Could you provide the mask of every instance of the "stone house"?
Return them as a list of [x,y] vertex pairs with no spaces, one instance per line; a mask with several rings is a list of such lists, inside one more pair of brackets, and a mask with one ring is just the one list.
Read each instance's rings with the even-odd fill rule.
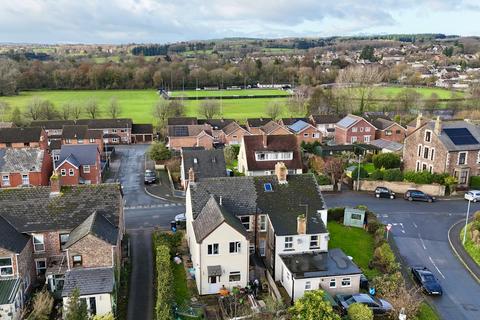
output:
[[423,171],[427,170],[431,172],[440,173],[447,173],[457,178],[460,187],[467,187],[469,184],[470,177],[480,175],[480,131],[478,126],[466,121],[459,120],[443,121],[438,118],[434,121],[423,122],[420,118],[417,120],[418,126],[405,140],[404,145],[403,157],[405,170]]
[[375,139],[376,127],[362,117],[350,114],[345,117],[335,124],[335,143],[338,144],[369,143]]
[[49,179],[52,173],[53,162],[50,156],[46,150],[36,147],[25,147],[23,148],[10,148],[0,149],[0,174],[1,178],[0,183],[0,188],[8,188],[22,186],[44,186],[49,184]]
[[61,186],[69,186],[81,184],[98,184],[102,182],[102,163],[101,163],[99,146],[96,144],[73,144],[71,145],[62,145],[58,159],[55,163],[55,170],[58,174]]

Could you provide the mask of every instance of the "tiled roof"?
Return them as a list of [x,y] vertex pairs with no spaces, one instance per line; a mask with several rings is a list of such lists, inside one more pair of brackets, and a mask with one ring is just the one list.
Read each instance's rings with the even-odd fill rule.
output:
[[88,139],[89,137],[88,130],[88,126],[86,125],[64,125],[62,129],[62,138],[65,139]]
[[235,120],[231,119],[199,119],[198,122],[198,124],[207,124],[211,126],[213,130],[221,130],[225,127],[233,122],[235,122]]
[[40,141],[42,129],[41,127],[28,127],[24,128],[0,128],[0,143],[21,143],[36,142]]
[[314,119],[315,124],[334,124],[338,122],[342,119],[342,117],[338,115],[312,115],[313,121]]
[[132,134],[153,134],[153,125],[151,124],[133,124],[132,129]]
[[259,127],[263,126],[269,122],[272,121],[272,118],[248,118],[246,122],[249,127]]
[[209,150],[199,149],[201,150],[189,149],[182,149],[182,158],[183,166],[185,177],[188,177],[188,171],[192,167],[195,173],[195,178],[199,179],[215,177],[226,177],[226,165],[223,150],[219,149]]
[[73,145],[62,145],[59,159],[56,163],[56,167],[66,160],[78,167],[78,165],[95,165],[97,160],[98,150],[98,145],[94,144],[75,144]]
[[[458,129],[463,128],[468,130],[472,137],[476,139],[476,141],[480,141],[480,128],[476,125],[465,121],[457,120],[455,121],[442,121],[442,131],[440,135],[437,135],[439,139],[448,151],[480,150],[480,143],[466,144],[455,144],[447,134],[444,129]],[[426,124],[426,128],[428,128],[434,133],[435,121],[431,121]]]
[[3,218],[0,215],[0,247],[9,251],[16,253],[21,253],[22,251],[30,240],[30,237],[26,235],[19,232]]
[[74,125],[76,121],[72,120],[36,120],[31,122],[31,126],[36,126],[41,127],[47,130],[55,129],[57,130],[61,129],[65,125]]
[[303,165],[296,137],[295,135],[268,135],[266,148],[263,143],[263,135],[253,135],[251,136],[244,136],[243,139],[245,146],[245,150],[248,169],[249,171],[268,170],[273,170],[275,165],[279,161],[256,161],[255,152],[262,151],[285,152],[293,152],[293,160],[283,160],[288,169],[302,169]]
[[282,128],[283,127],[276,122],[272,120],[272,121],[267,122],[267,123],[259,128],[267,135],[280,128]]
[[87,219],[90,215],[96,211],[100,212],[112,223],[118,227],[119,222],[120,208],[122,200],[120,185],[116,184],[101,184],[97,185],[84,185],[69,187],[63,187],[62,192],[56,196],[50,196],[51,187],[41,187],[10,189],[0,189],[0,215],[6,220],[19,232],[36,232],[66,230],[72,230],[78,226]]
[[7,148],[5,149],[0,149],[0,172],[6,173],[21,172],[41,172],[44,158],[44,150],[37,148]]
[[281,120],[283,124],[283,125],[288,126],[292,125],[297,122],[299,121],[303,121],[304,122],[309,123],[309,119],[307,118],[282,118]]
[[87,295],[91,295],[105,293],[112,293],[114,289],[114,273],[113,268],[80,268],[76,269],[72,269],[65,274],[64,286],[62,292],[62,297],[69,297],[75,289],[78,289],[80,296]]
[[87,125],[91,129],[96,129],[117,128],[121,129],[126,128],[132,128],[132,120],[128,118],[125,118],[121,119],[80,119],[76,121],[76,124],[83,125]]
[[225,134],[228,135],[232,134],[233,133],[237,130],[239,129],[243,131],[247,131],[240,126],[240,125],[235,122],[231,122],[231,123],[227,125],[222,129]]
[[95,211],[83,222],[70,233],[69,238],[65,246],[67,248],[71,246],[78,241],[84,237],[90,234],[110,244],[114,245],[117,243],[118,233],[118,228],[114,225],[106,218],[105,218],[101,212]]
[[384,130],[391,126],[395,124],[395,122],[391,120],[383,118],[377,118],[371,121],[371,122],[376,128],[380,130]]
[[211,136],[211,132],[203,125],[169,125],[168,128],[168,135],[171,137],[180,137],[197,136],[203,131]]
[[167,125],[197,125],[198,123],[197,118],[195,117],[177,117],[173,118],[168,118],[167,121]]
[[401,151],[403,148],[403,144],[396,142],[383,139],[378,139],[370,142],[370,144],[380,148],[383,149],[387,149],[393,151]]
[[237,218],[231,213],[222,205],[219,204],[213,195],[210,195],[209,199],[202,209],[200,213],[193,222],[193,227],[195,234],[196,241],[200,243],[212,232],[217,228],[223,223],[225,222],[237,231],[243,235],[247,237],[247,233],[244,227],[238,218]]

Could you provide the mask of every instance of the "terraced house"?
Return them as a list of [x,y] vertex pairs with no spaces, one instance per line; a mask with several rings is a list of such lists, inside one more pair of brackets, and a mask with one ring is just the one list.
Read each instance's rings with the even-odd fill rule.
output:
[[6,305],[1,306],[2,319],[15,319],[34,285],[46,283],[49,290],[53,292],[57,299],[62,299],[68,305],[69,295],[74,288],[79,289],[81,298],[85,299],[90,314],[104,314],[114,311],[116,297],[114,288],[117,281],[115,275],[121,266],[122,252],[122,241],[124,232],[123,201],[119,184],[108,184],[85,186],[78,186],[60,189],[57,179],[52,179],[51,187],[41,187],[18,189],[0,190],[0,286],[7,297],[12,297]]

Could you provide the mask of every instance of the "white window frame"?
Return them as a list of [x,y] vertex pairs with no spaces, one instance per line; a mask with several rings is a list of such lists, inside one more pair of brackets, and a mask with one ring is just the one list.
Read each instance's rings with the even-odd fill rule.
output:
[[214,243],[212,244],[208,244],[207,247],[207,255],[210,256],[215,256],[220,254],[219,245],[218,243]]
[[2,186],[10,186],[10,175],[6,174],[8,175],[3,174],[2,177]]
[[[34,250],[34,252],[45,252],[45,239],[44,234],[32,234],[32,239]],[[38,249],[36,248],[40,246],[42,246],[42,249]],[[37,240],[37,244],[36,242]]]
[[267,216],[263,214],[262,214],[258,216],[259,223],[259,231],[264,232],[268,231],[267,230]]
[[61,176],[67,176],[67,172],[66,169],[61,169],[60,172]]
[[[464,165],[468,163],[468,151],[463,151],[458,153],[457,161],[457,165]],[[461,154],[465,154],[465,158],[464,163],[461,164],[460,161],[460,156]]]
[[309,137],[309,133],[305,133],[304,132],[303,137],[308,138]]
[[[29,175],[28,173],[23,173],[25,174],[21,174],[22,184],[23,185],[28,185],[30,184]],[[26,180],[25,178],[26,176]]]
[[[310,235],[309,246],[310,249],[318,249],[320,247],[319,236],[320,235]],[[312,243],[315,244],[316,242],[316,245],[312,245]],[[316,238],[316,240],[313,239]]]
[[307,291],[311,290],[312,288],[311,282],[310,281],[306,281],[305,283],[305,287],[304,290]]
[[416,170],[414,171],[419,172],[421,167],[420,163],[421,162],[417,160],[416,163]]
[[117,133],[117,129],[112,129],[112,133]]
[[352,132],[357,132],[357,127],[352,127]]
[[[245,227],[246,231],[250,231],[251,229],[251,220],[250,216],[241,216],[239,217],[240,221],[244,227]],[[248,218],[248,229],[246,226],[246,222],[242,220],[245,219]]]
[[425,159],[429,159],[430,152],[430,148],[426,146],[423,149],[422,157]]
[[286,236],[284,239],[284,251],[290,251],[294,250],[293,245],[293,236]]
[[364,137],[364,141],[365,143],[369,143],[370,141],[371,136],[369,135],[365,135]]
[[417,156],[420,157],[422,156],[422,146],[423,145],[419,144],[417,150]]
[[364,127],[360,127],[360,132],[364,132]]
[[[10,260],[10,264],[5,264],[7,265],[0,266],[0,277],[10,277],[14,275],[13,261],[12,257],[0,257],[0,259]],[[4,273],[3,269],[11,269],[11,273]]]
[[388,130],[390,129],[386,130],[385,131],[385,136],[392,136],[393,133],[392,130]]
[[[64,247],[67,242],[68,242],[69,234],[70,233],[60,233],[59,236],[59,240],[61,248],[63,249],[63,245]],[[62,241],[62,236],[67,238],[66,241]],[[62,243],[63,242],[65,243]]]
[[[342,288],[347,287],[351,287],[351,278],[349,277],[345,277],[347,278],[342,278],[341,284]],[[347,284],[344,284],[345,283]]]
[[351,144],[355,143],[356,141],[357,143],[357,137],[355,136],[351,136]]
[[[427,142],[431,142],[432,138],[432,131],[430,130],[426,130],[424,136],[424,141]],[[427,133],[429,133],[429,139],[427,139]]]
[[[241,251],[241,242],[239,241],[233,241],[229,242],[229,253],[232,254],[239,254]],[[232,249],[232,247],[233,248],[233,252]],[[233,247],[232,246],[233,244]]]
[[433,173],[433,165],[429,165],[429,168],[428,169],[430,173]]
[[[241,281],[241,272],[239,271],[231,271],[229,274],[229,282],[237,282]],[[238,275],[238,280],[232,280],[231,276],[237,277]]]
[[[83,266],[83,259],[82,255],[76,254],[78,255],[73,255],[72,258],[72,266],[75,267]],[[79,257],[80,259],[76,258]]]
[[83,165],[83,172],[86,173],[90,173],[90,165]]
[[118,138],[112,138],[112,142],[114,143],[118,143],[119,142]]
[[[40,259],[35,259],[35,266],[36,274],[38,275],[46,273],[47,266],[46,259],[47,258],[42,258]],[[45,265],[45,267],[39,268],[38,262],[43,262]],[[39,272],[43,270],[46,272]]]
[[68,172],[69,176],[74,176],[75,173],[73,168],[69,168]]
[[365,127],[365,132],[370,132],[371,131],[369,126]]
[[91,143],[95,143],[95,139],[94,138],[90,138],[89,141]]
[[336,278],[331,278],[329,281],[329,288],[335,288],[337,287],[336,282]]
[[251,243],[249,245],[249,254],[254,254],[255,252],[255,244]]
[[259,252],[260,256],[264,257],[265,256],[266,248],[266,240],[262,239],[260,239],[259,242]]
[[477,155],[477,164],[480,164],[480,150]]
[[435,157],[435,148],[430,148],[430,160],[433,161],[434,161]]

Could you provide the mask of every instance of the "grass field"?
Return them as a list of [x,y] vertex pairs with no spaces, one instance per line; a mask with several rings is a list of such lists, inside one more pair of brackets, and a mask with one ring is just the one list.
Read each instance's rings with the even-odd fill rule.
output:
[[241,89],[237,90],[193,90],[177,91],[169,92],[169,95],[173,97],[183,97],[181,96],[190,97],[208,97],[231,96],[263,96],[267,95],[269,96],[273,95],[284,96],[288,96],[289,94],[287,91],[275,89],[246,89],[244,90]]
[[[27,103],[35,96],[51,101],[59,109],[65,102],[72,102],[81,104],[91,98],[96,99],[104,111],[100,116],[106,118],[108,115],[105,110],[111,98],[116,97],[122,109],[121,117],[129,117],[138,123],[153,123],[152,112],[153,106],[161,99],[155,90],[80,90],[72,91],[67,90],[63,91],[35,91],[21,92],[21,95],[10,97],[0,97],[0,101],[6,101],[12,108],[18,106],[21,110],[25,110]],[[237,119],[240,121],[250,117],[258,117],[265,116],[265,108],[270,101],[275,100],[286,102],[286,98],[255,98],[251,99],[236,99],[222,100],[221,105],[223,112],[223,117]],[[199,116],[198,111],[200,101],[194,100],[185,101],[185,111],[187,116]],[[283,115],[288,116],[285,106]]]
[[[480,249],[472,240],[470,234],[470,232],[467,233],[466,241],[465,246],[464,244],[465,249],[475,262],[479,265],[480,265]],[[463,242],[463,236],[465,228],[462,229],[460,236],[460,237]],[[469,232],[472,224],[470,223],[469,222],[468,227]]]
[[[436,93],[439,99],[450,99],[453,91],[447,89],[441,88],[427,88],[421,87],[423,88],[414,88],[414,90],[420,94],[424,98],[430,98],[431,93]],[[375,91],[375,98],[383,99],[394,98],[401,92],[407,88],[400,87],[378,87]],[[466,95],[462,92],[454,92],[458,94],[459,98],[462,98]]]

